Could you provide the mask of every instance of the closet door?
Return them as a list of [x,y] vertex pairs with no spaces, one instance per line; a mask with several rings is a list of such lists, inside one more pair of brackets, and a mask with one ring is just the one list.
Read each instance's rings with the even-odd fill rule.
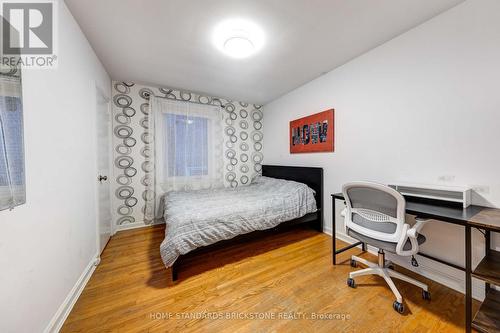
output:
[[110,156],[111,142],[110,138],[111,122],[110,100],[96,87],[96,111],[97,155],[97,169],[98,173],[96,178],[97,184],[97,224],[99,255],[103,251],[110,238],[112,231],[111,220],[112,222],[111,206],[110,183],[111,169]]

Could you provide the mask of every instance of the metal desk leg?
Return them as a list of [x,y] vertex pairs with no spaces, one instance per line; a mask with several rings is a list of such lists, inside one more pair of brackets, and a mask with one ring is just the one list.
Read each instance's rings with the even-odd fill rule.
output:
[[332,197],[332,257],[333,255],[332,260],[333,265],[336,265],[336,222],[335,203],[335,198]]
[[[491,250],[490,247],[491,234],[489,230],[485,230],[485,256],[487,256],[489,255]],[[489,283],[485,283],[485,295],[487,295],[490,289],[490,285]]]
[[472,289],[471,282],[472,278],[471,273],[472,269],[471,268],[471,258],[472,252],[471,254],[472,249],[471,244],[471,228],[468,224],[465,227],[465,316],[466,320],[465,327],[467,333],[471,332],[472,312]]
[[362,246],[363,251],[366,251],[366,243],[359,241],[355,243],[349,245],[337,250],[336,247],[336,221],[335,204],[336,202],[334,197],[332,197],[332,264],[335,265],[337,264],[336,257],[336,255],[344,252],[360,245]]

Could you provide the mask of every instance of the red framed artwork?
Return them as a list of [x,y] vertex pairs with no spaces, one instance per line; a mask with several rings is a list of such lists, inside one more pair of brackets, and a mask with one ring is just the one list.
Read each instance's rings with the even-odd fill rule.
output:
[[290,153],[334,152],[334,109],[330,109],[325,111],[302,118],[290,121]]

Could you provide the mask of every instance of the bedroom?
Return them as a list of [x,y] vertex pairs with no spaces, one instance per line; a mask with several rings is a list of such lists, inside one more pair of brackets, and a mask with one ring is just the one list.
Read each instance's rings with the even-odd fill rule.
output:
[[[500,238],[498,234],[500,198],[498,143],[500,116],[500,2],[495,0],[265,1],[120,1],[116,0],[6,1],[2,2],[2,60],[0,90],[0,332],[203,331],[485,331],[499,331]],[[386,249],[379,231],[362,238],[359,218],[371,225],[398,224]],[[361,209],[349,187],[361,183],[371,187],[367,200],[370,213]],[[393,198],[394,216],[372,191],[382,191]],[[402,273],[412,281],[394,276]]]

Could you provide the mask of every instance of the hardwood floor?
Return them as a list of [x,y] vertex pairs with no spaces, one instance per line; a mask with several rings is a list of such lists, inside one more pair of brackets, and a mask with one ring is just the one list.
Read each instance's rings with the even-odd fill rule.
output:
[[[159,246],[164,236],[164,226],[121,232],[112,238],[102,256],[102,260],[62,328],[62,332],[201,332],[390,332],[394,331],[421,332],[462,332],[464,320],[464,295],[419,276],[430,286],[432,301],[424,301],[418,288],[396,280],[396,284],[401,292],[407,309],[403,316],[392,310],[394,296],[381,277],[369,276],[356,278],[357,288],[353,289],[346,286],[347,273],[352,270],[348,260],[351,254],[360,254],[360,249],[353,249],[343,254],[340,266],[331,266],[331,238],[327,235],[299,227],[285,232],[191,256],[182,262],[179,268],[179,282],[168,288],[164,267],[159,254]],[[344,320],[337,318],[311,319],[313,315],[344,316]],[[362,254],[366,259],[375,260],[374,255]],[[253,320],[248,319],[252,314],[258,318]],[[233,318],[218,318],[227,315]],[[409,272],[398,267],[399,271]]]

